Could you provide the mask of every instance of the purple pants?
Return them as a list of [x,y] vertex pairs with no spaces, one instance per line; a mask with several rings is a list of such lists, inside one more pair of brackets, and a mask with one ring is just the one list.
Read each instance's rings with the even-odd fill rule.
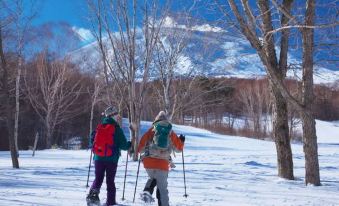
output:
[[116,204],[116,196],[115,177],[117,169],[117,163],[114,163],[106,161],[100,161],[96,160],[94,163],[95,165],[95,179],[91,187],[91,189],[93,189],[99,191],[102,185],[104,177],[106,171],[107,196],[107,205],[112,205]]

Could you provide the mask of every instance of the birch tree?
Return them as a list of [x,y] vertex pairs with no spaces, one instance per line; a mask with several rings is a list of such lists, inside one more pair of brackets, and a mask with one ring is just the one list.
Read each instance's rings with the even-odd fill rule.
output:
[[[93,13],[95,24],[97,27],[94,36],[98,37],[97,41],[99,45],[99,50],[103,59],[104,69],[107,68],[113,80],[123,82],[127,89],[127,95],[124,100],[128,108],[129,126],[131,138],[135,152],[138,147],[141,113],[146,92],[148,86],[149,74],[151,67],[153,52],[156,44],[166,11],[157,1],[128,1],[124,0],[112,1],[100,1],[96,2],[88,2]],[[132,159],[137,160],[137,152]],[[104,39],[102,33],[106,34]],[[122,87],[117,89],[123,90]]]
[[[0,49],[0,53],[2,72],[2,90],[5,95],[5,108],[7,127],[13,166],[15,168],[19,168],[18,155],[19,157],[18,135],[19,125],[20,101],[20,84],[22,69],[24,62],[24,49],[27,44],[27,33],[30,28],[31,22],[35,15],[36,6],[35,1],[27,2],[24,4],[24,0],[17,0],[13,1],[1,1],[0,4]],[[15,109],[12,108],[9,82],[10,80],[9,72],[16,70],[15,85]],[[10,66],[5,52],[15,54],[16,63]],[[14,114],[14,122],[12,122],[12,114]]]
[[25,43],[25,38],[26,34],[30,28],[31,23],[34,18],[36,14],[35,10],[35,4],[31,2],[31,7],[29,11],[29,16],[25,15],[24,4],[23,0],[18,0],[14,2],[15,8],[15,23],[14,27],[15,33],[15,41],[16,53],[18,57],[17,72],[16,78],[15,95],[15,108],[14,131],[14,136],[15,146],[19,156],[18,136],[19,124],[20,102],[19,100],[20,96],[20,83],[23,64],[24,64],[23,55]]
[[246,117],[247,115],[252,123],[252,128],[257,138],[264,137],[266,134],[267,128],[266,123],[268,123],[263,120],[267,120],[268,111],[270,108],[270,102],[269,98],[270,98],[269,92],[265,90],[264,86],[260,86],[259,82],[254,82],[251,86],[250,88],[246,89],[240,90],[239,99],[242,104],[243,102],[245,115]]
[[50,148],[53,142],[52,136],[56,127],[56,126],[73,117],[79,114],[81,108],[78,109],[73,107],[80,94],[81,86],[81,79],[78,78],[72,67],[67,58],[53,61],[49,60],[46,53],[42,53],[36,58],[35,70],[25,74],[25,78],[26,94],[33,107],[45,125],[46,131],[45,139],[47,148]]
[[18,154],[17,156],[18,151],[16,150],[15,143],[14,134],[11,132],[13,131],[12,112],[10,89],[9,80],[10,82],[9,76],[10,70],[8,62],[5,54],[4,47],[4,35],[3,31],[8,19],[1,19],[0,26],[0,48],[1,70],[1,95],[4,100],[2,105],[5,115],[6,126],[6,130],[5,133],[7,134],[9,141],[9,149],[10,149],[13,168],[19,168],[19,167]]
[[93,90],[94,91],[90,91],[89,87],[88,90],[89,95],[90,93],[91,103],[90,117],[89,128],[89,137],[93,130],[93,126],[94,110],[95,105],[100,101],[99,94],[100,96],[100,91],[102,87],[102,86],[99,81],[95,79]]
[[[189,38],[190,32],[189,28],[185,29],[181,29],[176,27],[176,25],[169,25],[170,28],[164,28],[161,32],[161,36],[156,43],[155,54],[153,59],[156,70],[160,77],[161,87],[160,97],[162,98],[164,112],[165,111],[171,121],[174,115],[176,110],[178,97],[176,92],[172,90],[176,87],[173,87],[173,81],[176,75],[181,75],[185,76],[185,74],[175,74],[175,70],[181,70],[178,68],[178,62],[182,56],[183,52],[185,48],[189,42]],[[189,26],[188,17],[185,24],[187,27]],[[190,73],[188,70],[188,75]]]

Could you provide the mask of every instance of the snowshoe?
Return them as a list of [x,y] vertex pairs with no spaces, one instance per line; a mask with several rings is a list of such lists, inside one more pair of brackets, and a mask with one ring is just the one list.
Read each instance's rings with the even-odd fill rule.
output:
[[148,191],[144,191],[144,192],[140,194],[140,198],[143,202],[147,203],[151,203],[155,201],[155,200],[152,196]]
[[95,190],[90,190],[90,191],[86,198],[87,204],[87,206],[100,206],[99,192],[98,192]]
[[121,204],[116,203],[112,205],[108,205],[107,203],[104,203],[100,205],[103,206],[123,206],[125,205]]
[[87,199],[86,202],[87,200],[87,206],[101,206],[101,205],[100,201],[92,201]]

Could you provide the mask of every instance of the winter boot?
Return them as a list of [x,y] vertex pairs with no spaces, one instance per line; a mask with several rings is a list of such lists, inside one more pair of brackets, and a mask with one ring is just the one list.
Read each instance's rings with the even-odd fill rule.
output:
[[96,205],[100,205],[99,192],[98,190],[93,189],[92,188],[86,198],[87,204],[89,206]]
[[151,194],[149,193],[151,192],[146,191],[142,191],[144,192],[140,194],[140,196],[141,200],[145,202],[146,203],[151,203],[155,201]]

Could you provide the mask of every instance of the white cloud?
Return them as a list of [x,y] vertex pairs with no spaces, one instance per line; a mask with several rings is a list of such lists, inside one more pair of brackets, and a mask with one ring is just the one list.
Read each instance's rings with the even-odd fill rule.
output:
[[75,26],[73,26],[72,29],[75,33],[77,33],[83,42],[88,42],[93,40],[94,38],[90,30],[84,28],[80,28]]
[[168,28],[177,28],[186,29],[188,28],[184,25],[180,25],[172,18],[168,16],[166,17],[165,18],[162,26]]
[[165,17],[163,24],[164,27],[173,27],[178,24],[172,19],[173,18],[166,16],[168,17]]
[[222,28],[209,25],[210,24],[196,25],[194,26],[189,28],[185,25],[181,24],[178,24],[174,19],[170,17],[166,17],[164,20],[163,25],[163,27],[170,28],[174,28],[189,29],[193,31],[208,32],[226,32]]
[[207,32],[224,32],[224,30],[223,29],[219,27],[215,27],[208,24],[205,24],[201,25],[197,25],[192,27],[192,30],[196,31]]

